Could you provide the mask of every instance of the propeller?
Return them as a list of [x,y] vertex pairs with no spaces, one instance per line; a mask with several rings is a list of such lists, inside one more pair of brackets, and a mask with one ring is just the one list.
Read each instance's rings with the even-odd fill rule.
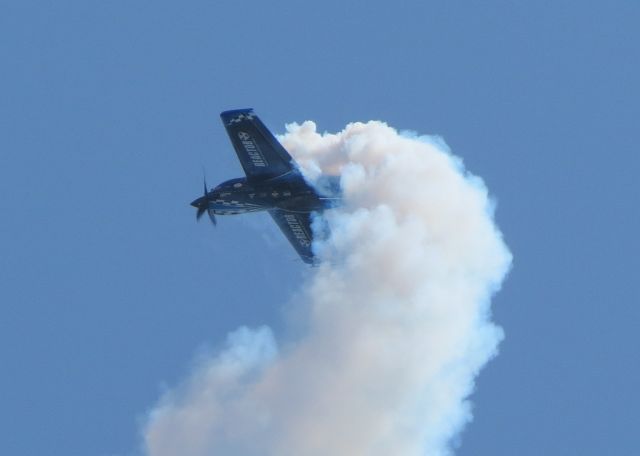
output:
[[203,214],[207,211],[213,225],[216,225],[217,223],[213,209],[209,209],[209,204],[208,193],[207,189],[206,178],[204,180],[204,192],[203,196],[195,200],[191,204],[192,206],[197,208],[196,219],[199,221]]

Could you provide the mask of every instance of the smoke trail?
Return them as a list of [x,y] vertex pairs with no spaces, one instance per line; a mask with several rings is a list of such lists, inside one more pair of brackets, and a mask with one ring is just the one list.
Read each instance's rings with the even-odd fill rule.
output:
[[317,134],[313,121],[289,126],[281,141],[301,165],[308,180],[316,182],[325,174],[340,175],[345,204],[326,213],[323,221],[330,229],[330,236],[314,246],[323,263],[311,273],[295,305],[301,311],[298,340],[281,342],[279,348],[269,328],[253,330],[242,328],[229,335],[225,349],[201,363],[181,385],[165,394],[150,414],[144,430],[145,452],[150,456],[255,455],[299,456],[332,455],[449,455],[452,439],[472,417],[467,397],[472,392],[475,375],[495,353],[503,331],[490,322],[490,300],[509,268],[511,256],[492,220],[493,205],[481,180],[466,173],[460,160],[450,154],[441,139],[398,132],[381,122],[353,123],[337,134]]

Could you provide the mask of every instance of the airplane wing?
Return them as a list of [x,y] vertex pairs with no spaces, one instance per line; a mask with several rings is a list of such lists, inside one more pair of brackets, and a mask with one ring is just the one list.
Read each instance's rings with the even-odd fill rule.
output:
[[313,253],[311,249],[313,238],[313,233],[311,227],[312,218],[312,213],[296,213],[276,209],[268,211],[305,263],[313,264]]
[[222,112],[220,115],[232,143],[247,177],[250,180],[261,180],[273,178],[279,176],[295,169],[291,157],[281,144],[275,138],[253,111],[252,109],[241,109]]

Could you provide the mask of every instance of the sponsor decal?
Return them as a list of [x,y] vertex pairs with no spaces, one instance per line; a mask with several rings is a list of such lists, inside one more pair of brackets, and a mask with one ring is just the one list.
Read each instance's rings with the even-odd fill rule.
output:
[[284,218],[300,245],[307,247],[311,244],[310,240],[307,234],[295,215],[291,214],[284,214]]
[[252,163],[255,167],[266,167],[267,165],[266,161],[255,143],[249,134],[243,131],[238,131],[238,137],[243,147],[247,153]]

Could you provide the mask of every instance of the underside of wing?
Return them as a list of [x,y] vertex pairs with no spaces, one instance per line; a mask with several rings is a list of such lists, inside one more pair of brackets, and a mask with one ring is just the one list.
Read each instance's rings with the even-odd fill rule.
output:
[[312,217],[312,213],[297,213],[280,210],[270,210],[269,212],[282,231],[305,263],[312,264],[314,260],[312,249],[313,233],[311,227]]
[[251,109],[238,109],[224,112],[220,115],[232,143],[247,177],[250,180],[258,180],[269,179],[280,176],[295,169],[291,157],[284,148]]

